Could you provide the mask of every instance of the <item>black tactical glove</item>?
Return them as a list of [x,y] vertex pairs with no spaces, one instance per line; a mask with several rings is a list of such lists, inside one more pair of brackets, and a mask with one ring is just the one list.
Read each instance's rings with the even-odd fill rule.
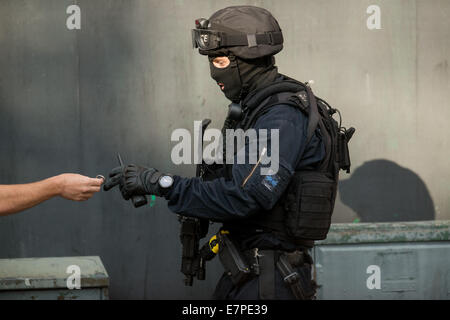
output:
[[115,167],[109,174],[110,179],[104,184],[104,190],[107,191],[119,184],[120,190],[124,199],[127,200],[134,196],[143,195],[149,195],[164,196],[169,191],[174,179],[171,175],[160,173],[157,169],[143,167],[132,164],[124,167]]

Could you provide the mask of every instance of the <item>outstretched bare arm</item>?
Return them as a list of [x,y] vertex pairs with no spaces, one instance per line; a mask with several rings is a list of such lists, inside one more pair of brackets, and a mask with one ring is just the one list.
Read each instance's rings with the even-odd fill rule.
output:
[[0,185],[0,216],[7,215],[19,212],[37,205],[55,196],[60,196],[68,200],[81,201],[87,200],[100,190],[103,179],[91,178],[77,174],[66,173],[33,183],[12,185]]

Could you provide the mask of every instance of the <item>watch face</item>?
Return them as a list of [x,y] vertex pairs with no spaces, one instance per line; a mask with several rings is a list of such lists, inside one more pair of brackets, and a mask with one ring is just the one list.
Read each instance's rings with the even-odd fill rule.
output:
[[173,183],[173,178],[170,176],[161,176],[159,180],[159,185],[163,188],[169,188]]

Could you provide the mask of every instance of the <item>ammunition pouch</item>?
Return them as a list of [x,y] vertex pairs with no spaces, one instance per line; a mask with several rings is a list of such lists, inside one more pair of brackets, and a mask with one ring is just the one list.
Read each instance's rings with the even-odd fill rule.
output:
[[325,173],[314,171],[300,171],[295,173],[288,187],[284,205],[285,213],[284,223],[286,232],[289,237],[296,238],[314,240],[320,240],[325,239],[331,224],[331,216],[333,211],[335,199],[337,191],[337,182]]

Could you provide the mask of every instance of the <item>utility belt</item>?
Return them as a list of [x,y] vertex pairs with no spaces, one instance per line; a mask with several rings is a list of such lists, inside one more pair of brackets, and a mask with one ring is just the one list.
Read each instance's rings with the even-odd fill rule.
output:
[[[310,281],[310,279],[303,279],[296,269],[307,264],[312,265],[313,261],[309,254],[305,251],[298,250],[292,252],[288,252],[277,250],[260,250],[256,248],[249,250],[241,251],[233,242],[230,238],[228,231],[221,230],[217,235],[213,236],[208,244],[209,250],[209,255],[206,259],[210,259],[217,254],[226,272],[230,277],[234,285],[240,286],[254,277],[258,277],[259,281],[259,294],[261,299],[275,299],[275,267],[279,271],[286,285],[289,286],[296,299],[301,300],[313,299],[315,292],[314,287],[305,285],[305,281]],[[205,249],[202,250],[204,254],[208,251]]]

